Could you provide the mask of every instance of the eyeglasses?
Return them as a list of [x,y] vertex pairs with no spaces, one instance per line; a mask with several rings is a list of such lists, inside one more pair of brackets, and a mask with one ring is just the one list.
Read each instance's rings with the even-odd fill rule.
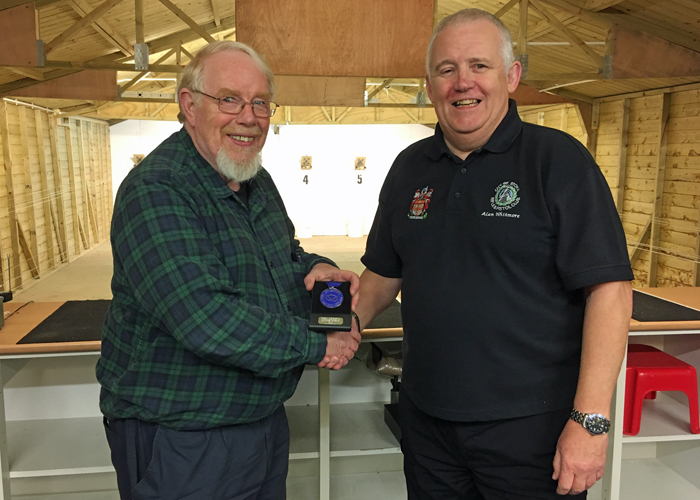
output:
[[229,114],[236,115],[242,112],[246,104],[250,104],[254,115],[261,118],[268,118],[273,116],[278,106],[276,103],[260,99],[256,99],[252,101],[248,102],[241,98],[234,96],[230,96],[219,98],[213,96],[197,90],[191,90],[193,91],[218,101],[218,107],[221,112]]

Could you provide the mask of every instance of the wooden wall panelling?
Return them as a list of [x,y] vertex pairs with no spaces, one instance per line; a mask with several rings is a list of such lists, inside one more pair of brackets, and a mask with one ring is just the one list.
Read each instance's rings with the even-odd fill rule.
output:
[[[39,277],[39,255],[35,206],[36,205],[31,175],[31,170],[29,150],[29,135],[27,131],[27,114],[28,108],[24,106],[17,106],[19,122],[21,147],[24,178],[24,197],[23,207],[27,217],[29,236],[29,241],[24,244],[22,242],[25,237],[24,231],[19,230],[20,241],[20,245],[25,255],[25,258],[32,276],[36,278]],[[19,217],[18,219],[18,229],[21,227]]]
[[[47,257],[49,269],[54,269],[56,265],[54,251],[53,225],[52,223],[51,196],[48,183],[49,182],[44,139],[43,112],[35,108],[34,112],[36,136],[37,140],[37,150],[40,170],[41,194],[40,198],[43,210],[45,221],[45,235],[47,247]],[[59,237],[57,230],[55,238]]]
[[0,132],[2,135],[3,157],[5,165],[6,183],[6,192],[8,204],[8,210],[10,225],[11,245],[12,249],[11,264],[12,270],[11,274],[14,278],[14,288],[21,288],[22,280],[22,276],[19,255],[20,257],[19,240],[17,229],[15,194],[13,176],[14,164],[10,149],[10,140],[8,122],[7,104],[0,99]]
[[59,155],[58,134],[56,119],[53,115],[49,115],[48,119],[49,123],[49,130],[51,154],[51,167],[53,172],[54,188],[54,195],[56,208],[55,213],[57,230],[57,236],[61,262],[65,263],[69,262],[67,247],[68,239],[66,228],[66,218],[65,207],[63,197],[63,181],[61,173],[61,164]]
[[630,99],[623,99],[621,103],[622,107],[622,121],[620,129],[619,141],[618,170],[618,181],[615,201],[618,212],[622,214],[624,207],[625,184],[627,165],[627,151],[629,128]]
[[661,95],[662,103],[662,113],[658,124],[659,136],[656,180],[654,192],[654,207],[652,215],[652,219],[650,241],[650,247],[651,253],[648,266],[648,286],[653,287],[657,286],[657,280],[659,269],[659,249],[661,237],[661,228],[660,224],[662,209],[664,190],[664,180],[666,165],[666,153],[668,138],[668,122],[670,110],[671,97],[671,93],[665,93]]
[[83,232],[81,224],[77,201],[77,187],[76,183],[78,179],[75,172],[76,168],[74,157],[71,128],[68,124],[62,127],[64,131],[69,178],[70,195],[73,227],[73,239],[75,255],[81,255],[80,241],[82,240],[85,249],[89,248]]

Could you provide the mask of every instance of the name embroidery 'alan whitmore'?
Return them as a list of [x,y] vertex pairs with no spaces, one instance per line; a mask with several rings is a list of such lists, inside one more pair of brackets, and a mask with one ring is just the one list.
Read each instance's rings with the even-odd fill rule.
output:
[[408,219],[426,219],[428,207],[433,191],[427,186],[420,190],[416,190],[412,201],[410,207],[408,215]]

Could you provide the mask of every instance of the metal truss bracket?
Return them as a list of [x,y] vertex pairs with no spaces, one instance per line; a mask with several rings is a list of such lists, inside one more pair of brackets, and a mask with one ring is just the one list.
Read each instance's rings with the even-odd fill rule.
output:
[[142,71],[148,70],[149,64],[149,49],[147,44],[142,44],[138,43],[134,45],[134,52],[135,70]]

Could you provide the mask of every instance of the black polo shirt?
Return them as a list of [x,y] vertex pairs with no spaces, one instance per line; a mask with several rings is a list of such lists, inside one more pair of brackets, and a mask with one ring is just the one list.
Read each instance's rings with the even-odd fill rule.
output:
[[522,122],[512,99],[507,114],[485,146],[472,152],[464,161],[450,153],[438,124],[435,135],[413,144],[397,156],[380,193],[379,206],[362,261],[369,270],[386,277],[402,279],[402,310],[404,330],[403,385],[417,407],[439,418],[462,421],[490,420],[530,415],[572,406],[579,370],[584,309],[583,287],[603,282],[633,279],[622,226],[605,179],[587,150],[577,141],[563,132]]

